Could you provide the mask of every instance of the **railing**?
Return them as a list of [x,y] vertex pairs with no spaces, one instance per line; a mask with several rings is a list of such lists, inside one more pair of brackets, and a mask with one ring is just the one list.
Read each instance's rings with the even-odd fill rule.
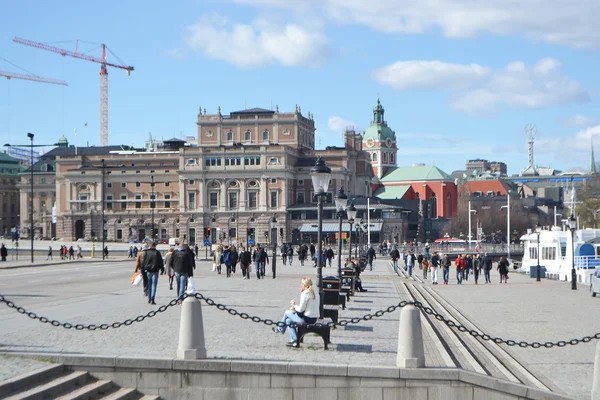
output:
[[577,269],[594,269],[598,267],[600,267],[600,258],[597,256],[576,256],[574,257],[575,267]]

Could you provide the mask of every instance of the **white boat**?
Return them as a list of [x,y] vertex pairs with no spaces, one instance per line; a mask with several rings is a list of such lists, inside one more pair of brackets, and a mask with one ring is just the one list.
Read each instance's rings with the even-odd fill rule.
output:
[[550,228],[544,228],[539,233],[539,244],[538,240],[538,233],[531,230],[520,238],[524,247],[524,252],[520,271],[529,274],[533,266],[533,276],[535,276],[535,271],[538,264],[538,247],[539,249],[539,264],[546,268],[546,277],[570,281],[574,260],[578,283],[590,283],[590,277],[594,272],[596,267],[600,267],[600,229],[577,229],[573,233],[567,229],[554,226]]

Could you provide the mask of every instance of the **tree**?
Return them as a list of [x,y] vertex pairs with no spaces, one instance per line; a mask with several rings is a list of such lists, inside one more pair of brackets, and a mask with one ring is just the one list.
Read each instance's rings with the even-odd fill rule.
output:
[[[580,226],[596,228],[600,225],[600,175],[595,175],[595,179],[587,181],[584,181],[584,185],[576,191],[576,201],[581,203],[576,204],[576,214],[579,219]],[[567,205],[571,198],[565,198],[565,202]]]

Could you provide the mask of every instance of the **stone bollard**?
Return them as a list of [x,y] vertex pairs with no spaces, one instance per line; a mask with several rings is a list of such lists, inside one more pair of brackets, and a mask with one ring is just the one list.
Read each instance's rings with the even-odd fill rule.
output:
[[593,379],[591,399],[594,400],[600,400],[600,342],[598,342],[596,346],[595,358],[593,374]]
[[397,366],[401,368],[420,368],[425,367],[425,361],[423,339],[421,325],[420,311],[414,305],[408,305],[402,308],[400,316],[398,344]]
[[205,345],[205,341],[203,327],[203,319],[200,301],[194,297],[190,296],[185,299],[182,304],[179,338],[177,354],[177,358],[184,359],[203,359],[207,357]]

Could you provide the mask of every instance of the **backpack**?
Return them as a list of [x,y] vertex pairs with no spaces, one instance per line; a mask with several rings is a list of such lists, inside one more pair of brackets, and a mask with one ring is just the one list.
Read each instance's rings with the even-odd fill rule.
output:
[[231,263],[231,253],[232,252],[228,251],[224,253],[223,257],[223,261],[226,265],[230,265]]

